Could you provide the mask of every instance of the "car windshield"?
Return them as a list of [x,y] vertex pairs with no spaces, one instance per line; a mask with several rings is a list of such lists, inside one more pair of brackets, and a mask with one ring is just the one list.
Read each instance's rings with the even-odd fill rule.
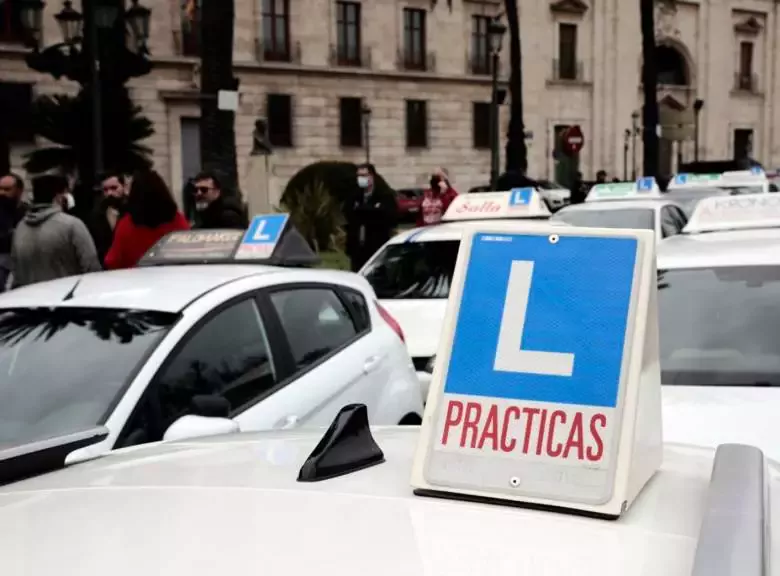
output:
[[551,220],[559,220],[575,226],[611,228],[646,229],[655,230],[654,210],[639,208],[592,210],[568,210],[560,211],[553,216]]
[[763,189],[758,187],[714,188],[702,188],[682,189],[672,190],[668,192],[669,198],[684,208],[690,216],[698,202],[705,198],[717,196],[727,196],[744,194],[749,193],[763,193]]
[[660,357],[663,383],[675,385],[780,386],[780,340],[776,337],[780,322],[780,266],[738,266],[712,268],[660,270],[658,275],[660,336]]
[[141,311],[61,307],[57,308],[24,308],[0,310],[0,445],[21,443],[81,430],[103,424],[140,365],[177,318],[175,314]]
[[459,239],[450,241],[412,242],[388,245],[382,251],[362,273],[373,287],[379,299],[444,299],[448,297],[460,243]]

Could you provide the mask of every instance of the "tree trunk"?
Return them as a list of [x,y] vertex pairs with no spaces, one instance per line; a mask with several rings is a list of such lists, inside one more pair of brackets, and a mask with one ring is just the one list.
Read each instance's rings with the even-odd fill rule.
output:
[[527,150],[524,133],[523,104],[522,56],[520,30],[517,5],[517,0],[505,0],[506,14],[508,26],[510,46],[510,65],[511,69],[509,87],[511,97],[510,112],[510,119],[507,133],[506,154],[506,171],[515,171],[525,175],[528,169]]
[[644,175],[658,177],[659,153],[659,146],[657,130],[659,123],[659,116],[657,100],[657,71],[655,59],[655,49],[654,0],[640,0],[640,17],[641,25],[643,65],[642,70],[642,78],[644,97],[644,102],[642,115],[643,125],[643,155]]
[[200,13],[201,87],[201,134],[200,143],[201,165],[204,170],[213,170],[220,175],[224,194],[239,196],[235,139],[235,114],[230,111],[219,111],[217,105],[218,90],[237,90],[237,81],[233,75],[233,52],[235,11],[234,0],[202,0]]

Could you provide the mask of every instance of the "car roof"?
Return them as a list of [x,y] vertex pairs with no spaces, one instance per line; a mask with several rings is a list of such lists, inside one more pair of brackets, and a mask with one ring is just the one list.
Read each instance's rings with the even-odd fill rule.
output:
[[[289,273],[296,270],[262,265],[226,265],[190,265],[145,267],[93,273],[63,278],[19,288],[0,295],[0,308],[41,307],[87,307],[153,310],[163,312],[180,312],[192,302],[203,295],[228,283],[251,276]],[[329,271],[319,270],[315,272],[322,273]]]
[[746,230],[722,231],[691,234],[682,234],[670,237],[661,241],[657,249],[658,267],[664,269],[687,268],[705,268],[723,266],[762,265],[780,265],[780,229]]
[[553,222],[547,218],[540,219],[520,218],[506,218],[508,219],[480,220],[472,220],[452,222],[447,222],[430,226],[414,228],[404,231],[391,238],[388,244],[399,244],[409,242],[423,242],[453,240],[460,240],[464,232],[481,228],[488,224],[504,223],[509,222],[521,223],[530,227],[538,227],[552,224],[557,225],[565,225],[565,223]]
[[663,206],[672,205],[681,207],[675,203],[664,199],[647,199],[643,200],[610,200],[586,202],[567,206],[558,211],[556,214],[575,211],[601,211],[610,210],[641,209],[652,209],[656,211],[660,210]]
[[[105,575],[105,559],[123,559],[112,565],[111,574],[123,575],[165,572],[169,576],[209,572],[244,573],[253,566],[268,574],[383,575],[532,574],[622,576],[628,574],[688,575],[694,556],[706,502],[713,457],[712,450],[666,445],[663,465],[626,514],[613,521],[538,510],[415,496],[410,486],[411,468],[420,429],[413,427],[374,428],[374,437],[385,456],[383,463],[325,481],[297,483],[298,471],[321,438],[323,430],[297,430],[233,435],[143,446],[124,450],[0,488],[0,533],[0,551],[5,566],[24,566],[27,574],[76,573],[63,567],[64,558],[78,559],[78,576]],[[128,550],[152,550],[152,554],[127,554]]]

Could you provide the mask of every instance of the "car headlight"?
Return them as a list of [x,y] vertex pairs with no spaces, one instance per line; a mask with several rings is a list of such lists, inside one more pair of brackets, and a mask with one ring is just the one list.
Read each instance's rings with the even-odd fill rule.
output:
[[424,371],[428,373],[432,374],[436,356],[434,354],[428,361],[425,367]]

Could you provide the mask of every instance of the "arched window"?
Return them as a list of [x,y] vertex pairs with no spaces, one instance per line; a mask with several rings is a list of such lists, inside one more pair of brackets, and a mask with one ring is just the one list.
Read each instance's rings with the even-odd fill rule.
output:
[[688,71],[688,67],[684,57],[676,48],[666,45],[660,45],[656,47],[656,61],[658,84],[663,85],[686,86],[690,81]]

